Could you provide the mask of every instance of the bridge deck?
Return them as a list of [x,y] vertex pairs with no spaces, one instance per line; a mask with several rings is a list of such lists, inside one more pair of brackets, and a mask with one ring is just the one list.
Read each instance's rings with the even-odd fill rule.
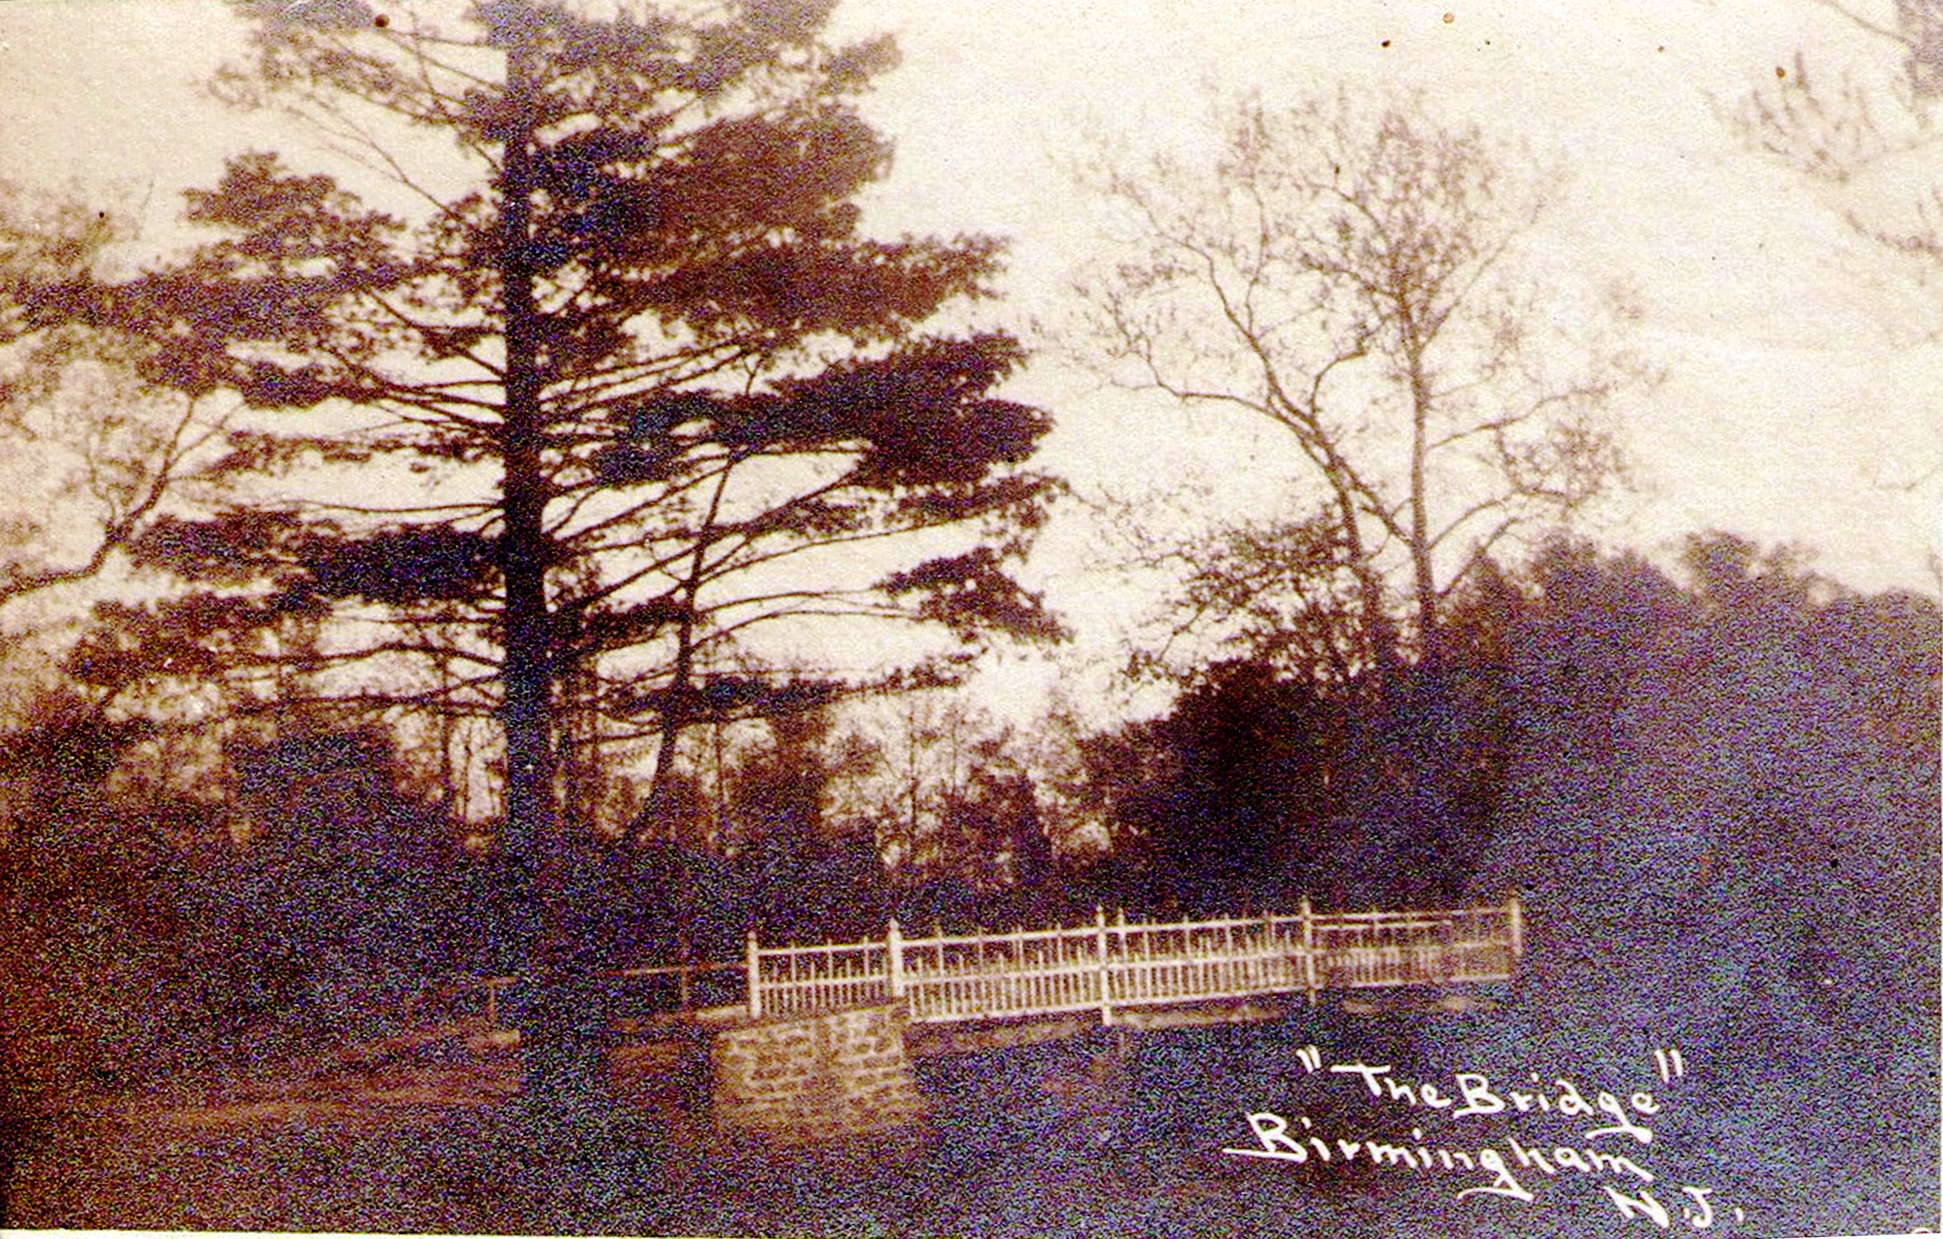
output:
[[[1511,981],[1524,949],[1523,911],[1515,895],[1503,905],[1448,910],[1315,913],[1305,898],[1296,914],[1167,923],[1111,921],[1100,911],[1089,925],[1008,932],[908,938],[893,918],[881,940],[807,946],[763,946],[751,931],[743,961],[647,966],[600,974],[632,1016],[619,1023],[640,1034],[653,1025],[719,1026],[767,1016],[798,1016],[902,1001],[917,1025],[1092,1014],[1104,1023],[1129,1022],[1141,1010],[1302,994],[1313,1002],[1322,991],[1454,986]],[[519,979],[500,977],[484,980],[486,1023],[500,1025],[500,993]]]
[[1315,914],[1305,901],[1296,915],[1158,924],[1096,918],[1091,926],[907,939],[893,919],[883,940],[803,947],[763,947],[751,933],[745,967],[749,1015],[795,1015],[904,1000],[919,1024],[1093,1012],[1111,1024],[1115,1010],[1298,993],[1313,997],[1325,990],[1503,982],[1513,979],[1523,948],[1522,911],[1515,896],[1506,905],[1455,910]]

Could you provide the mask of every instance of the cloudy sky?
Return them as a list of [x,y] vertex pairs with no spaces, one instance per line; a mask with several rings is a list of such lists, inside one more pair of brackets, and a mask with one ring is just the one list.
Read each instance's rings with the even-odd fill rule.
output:
[[[1066,282],[1103,225],[1064,170],[1085,132],[1109,134],[1139,150],[1191,148],[1211,89],[1291,102],[1341,84],[1422,88],[1442,111],[1571,168],[1569,190],[1536,239],[1565,297],[1625,279],[1643,307],[1640,342],[1669,378],[1621,409],[1637,485],[1592,516],[1592,533],[1664,557],[1682,534],[1712,527],[1811,546],[1823,571],[1853,586],[1938,588],[1932,568],[1943,501],[1943,300],[1909,262],[1853,234],[1843,212],[1901,220],[1932,169],[1943,170],[1943,140],[1841,187],[1820,186],[1749,150],[1725,118],[1802,51],[1822,80],[1893,81],[1898,50],[1817,0],[1654,0],[1617,6],[1542,0],[1059,0],[845,0],[837,21],[844,32],[896,34],[904,62],[872,95],[868,110],[898,144],[895,173],[869,204],[876,230],[979,231],[1012,238],[1007,298],[991,314],[1018,326],[1062,319]],[[80,185],[142,215],[152,236],[165,235],[185,185],[211,182],[228,152],[293,145],[270,118],[233,114],[199,94],[196,84],[238,41],[221,5],[202,0],[5,0],[0,6],[0,175],[19,182]],[[1061,424],[1046,459],[1081,488],[1133,493],[1168,478],[1273,478],[1294,463],[1286,445],[1243,424],[1191,421],[1167,405],[1100,387],[1049,341],[1018,391],[1054,410]],[[1095,534],[1076,518],[1049,537],[1039,570],[1055,603],[1082,625],[1095,651],[1112,648],[1124,602],[1082,568]],[[1890,0],[1852,0],[1860,14],[1889,22]]]

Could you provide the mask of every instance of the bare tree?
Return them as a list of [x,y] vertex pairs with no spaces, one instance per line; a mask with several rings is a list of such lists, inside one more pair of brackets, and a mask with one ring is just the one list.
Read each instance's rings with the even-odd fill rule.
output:
[[[1620,474],[1622,461],[1606,411],[1620,389],[1648,376],[1645,366],[1610,341],[1619,303],[1600,297],[1575,307],[1520,262],[1519,246],[1545,209],[1554,176],[1520,175],[1476,127],[1437,124],[1407,95],[1366,108],[1342,93],[1281,112],[1251,100],[1220,108],[1220,139],[1211,161],[1158,157],[1137,168],[1104,154],[1084,173],[1128,225],[1119,252],[1079,283],[1091,311],[1088,346],[1104,345],[1113,381],[1167,393],[1195,410],[1243,409],[1286,431],[1317,490],[1317,511],[1299,516],[1281,542],[1309,560],[1286,569],[1321,595],[1332,578],[1349,583],[1362,666],[1397,663],[1410,648],[1432,652],[1441,600],[1492,547],[1525,524],[1569,516]],[[1210,570],[1259,559],[1277,539],[1257,523]],[[1248,609],[1260,600],[1204,600]]]
[[[1873,81],[1846,74],[1831,81],[1811,71],[1807,56],[1798,54],[1792,67],[1779,67],[1774,82],[1750,94],[1733,120],[1752,146],[1778,158],[1814,180],[1843,187],[1897,160],[1923,161],[1943,139],[1936,126],[1936,109],[1943,104],[1943,0],[1894,0],[1893,11],[1878,14],[1838,0],[1821,0],[1821,7],[1834,12],[1896,54],[1899,64]],[[1847,220],[1861,234],[1919,260],[1927,277],[1943,274],[1943,182],[1933,182],[1915,194],[1908,217],[1898,220],[1884,219],[1871,207],[1848,207]]]
[[1249,658],[1313,682],[1346,685],[1355,679],[1366,644],[1356,619],[1360,594],[1356,576],[1343,562],[1339,524],[1325,508],[1305,518],[1291,518],[1271,506],[1264,514],[1209,520],[1208,511],[1224,505],[1218,482],[1171,480],[1169,492],[1137,498],[1110,490],[1085,499],[1101,529],[1093,557],[1095,571],[1119,574],[1140,595],[1157,600],[1135,620],[1125,670],[1131,679],[1188,682],[1215,651],[1245,651]]
[[[1943,180],[1929,175],[1943,142],[1936,118],[1943,103],[1943,0],[1899,0],[1871,7],[1842,0],[1819,0],[1820,5],[1873,37],[1896,61],[1875,76],[1848,74],[1831,79],[1811,71],[1808,57],[1798,53],[1792,66],[1780,66],[1773,81],[1745,98],[1731,121],[1750,146],[1776,158],[1846,199],[1841,209],[1849,226],[1859,235],[1907,258],[1917,279],[1928,286],[1943,278]],[[1943,468],[1932,454],[1877,486],[1912,492],[1933,486]],[[1892,196],[1908,195],[1900,215],[1878,194],[1858,189],[1878,187],[1887,180]],[[1916,331],[1932,339],[1943,332],[1943,322],[1932,315]],[[1935,549],[1931,551],[1932,574],[1942,580]]]

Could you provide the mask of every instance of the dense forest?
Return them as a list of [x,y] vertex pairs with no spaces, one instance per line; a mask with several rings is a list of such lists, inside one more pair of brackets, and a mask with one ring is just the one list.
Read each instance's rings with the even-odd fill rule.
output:
[[[590,970],[680,959],[735,959],[750,928],[769,941],[845,941],[880,932],[886,918],[959,930],[1079,921],[1100,905],[1154,918],[1289,908],[1305,893],[1321,908],[1463,905],[1520,890],[1547,911],[1546,941],[1588,933],[1651,935],[1682,916],[1729,914],[1753,888],[1787,893],[1791,913],[1778,962],[1834,1030],[1865,1010],[1936,1019],[1934,988],[1908,985],[1931,964],[1939,859],[1935,814],[1943,611],[1913,593],[1853,594],[1726,534],[1693,539],[1681,581],[1634,556],[1558,540],[1519,573],[1494,573],[1455,608],[1446,655],[1375,684],[1320,685],[1245,659],[1206,667],[1162,716],[1068,737],[1049,758],[1003,728],[964,739],[958,761],[852,787],[849,772],[891,762],[822,705],[747,728],[715,769],[681,773],[665,814],[579,831],[562,896],[579,964]],[[437,982],[503,971],[505,862],[485,823],[460,820],[393,731],[300,716],[258,720],[211,755],[200,798],[171,785],[155,723],[109,717],[79,688],[45,694],[8,742],[7,902],[12,1069],[42,1086],[119,1085],[224,1053],[263,1054],[321,1034],[346,1035]]]

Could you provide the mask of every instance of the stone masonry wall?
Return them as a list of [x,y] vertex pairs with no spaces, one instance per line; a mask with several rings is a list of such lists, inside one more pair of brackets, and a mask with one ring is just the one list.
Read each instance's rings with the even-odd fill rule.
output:
[[793,1142],[821,1140],[882,1130],[915,1121],[923,1108],[904,1047],[905,1008],[898,1005],[853,1010],[817,1016],[770,1020],[717,1034],[712,1048],[715,1116],[719,1125]]

